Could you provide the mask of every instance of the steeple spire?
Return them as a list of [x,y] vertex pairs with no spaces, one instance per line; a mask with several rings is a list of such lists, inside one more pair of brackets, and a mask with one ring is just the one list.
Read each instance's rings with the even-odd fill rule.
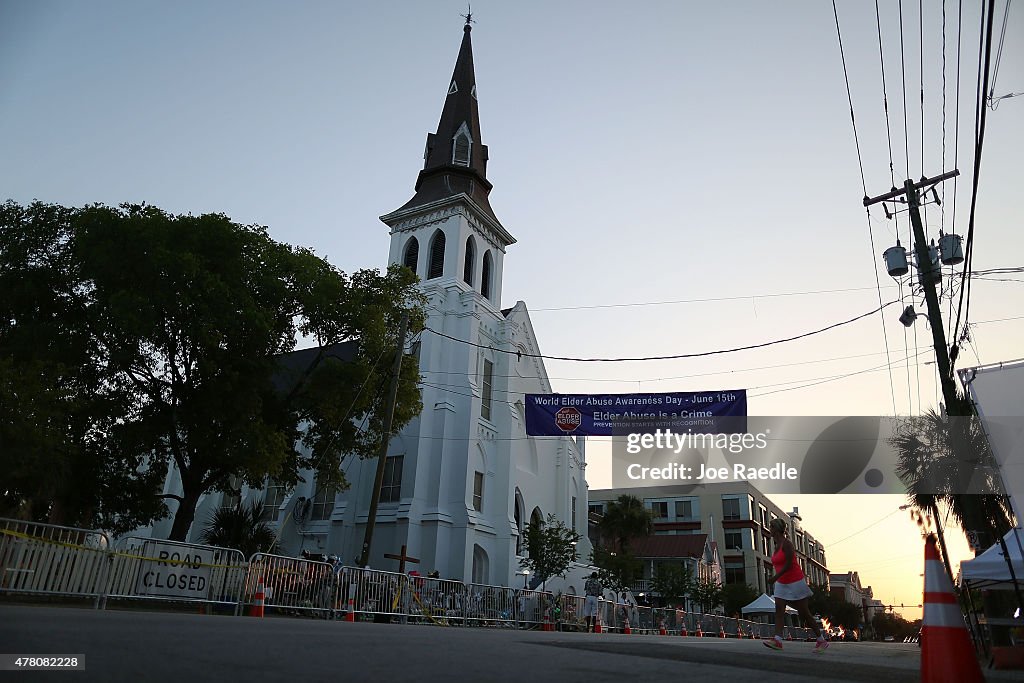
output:
[[463,38],[436,132],[427,136],[424,166],[417,179],[414,197],[399,210],[420,206],[464,193],[490,218],[497,221],[487,199],[492,186],[486,178],[487,146],[482,145],[471,40],[472,13],[467,11]]

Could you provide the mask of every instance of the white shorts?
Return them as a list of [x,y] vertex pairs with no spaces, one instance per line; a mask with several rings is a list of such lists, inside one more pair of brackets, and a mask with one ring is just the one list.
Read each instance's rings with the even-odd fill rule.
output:
[[583,607],[583,617],[593,617],[597,615],[598,607],[598,596],[587,595]]
[[789,602],[795,602],[812,596],[813,592],[807,584],[805,579],[800,579],[790,583],[780,583],[776,582],[774,585],[774,597]]

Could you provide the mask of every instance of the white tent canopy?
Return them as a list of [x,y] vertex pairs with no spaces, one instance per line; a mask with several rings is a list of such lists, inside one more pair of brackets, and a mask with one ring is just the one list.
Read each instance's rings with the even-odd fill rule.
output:
[[[1002,587],[1009,588],[1013,586],[1010,570],[1000,544],[997,543],[975,558],[961,563],[961,579],[970,582],[972,587],[982,588]],[[1024,559],[1020,548],[1024,545],[1024,529],[1011,529],[1003,538],[1012,563],[1013,571],[1018,582],[1024,583]]]
[[[770,596],[763,592],[757,599],[745,606],[741,610],[742,614],[761,614],[765,613],[774,614],[776,609],[775,600]],[[786,614],[797,614],[797,612],[792,606],[786,606]]]

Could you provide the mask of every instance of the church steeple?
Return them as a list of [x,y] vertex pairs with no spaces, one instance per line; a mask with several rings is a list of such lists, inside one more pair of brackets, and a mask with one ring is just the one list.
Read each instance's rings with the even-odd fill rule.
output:
[[489,204],[488,196],[492,186],[486,177],[487,147],[482,145],[471,39],[471,15],[467,14],[463,38],[436,132],[428,135],[424,157],[424,166],[418,176],[415,188],[416,193],[399,211],[425,205],[464,193],[491,219],[497,220]]

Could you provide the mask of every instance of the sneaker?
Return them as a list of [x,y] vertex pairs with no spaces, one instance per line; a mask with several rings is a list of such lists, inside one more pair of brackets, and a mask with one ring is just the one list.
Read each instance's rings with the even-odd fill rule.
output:
[[763,641],[763,644],[770,649],[781,651],[783,647],[781,640],[777,638],[773,638],[771,639],[767,639]]
[[822,639],[818,639],[815,646],[814,651],[816,654],[820,654],[824,652],[829,646],[829,641]]

